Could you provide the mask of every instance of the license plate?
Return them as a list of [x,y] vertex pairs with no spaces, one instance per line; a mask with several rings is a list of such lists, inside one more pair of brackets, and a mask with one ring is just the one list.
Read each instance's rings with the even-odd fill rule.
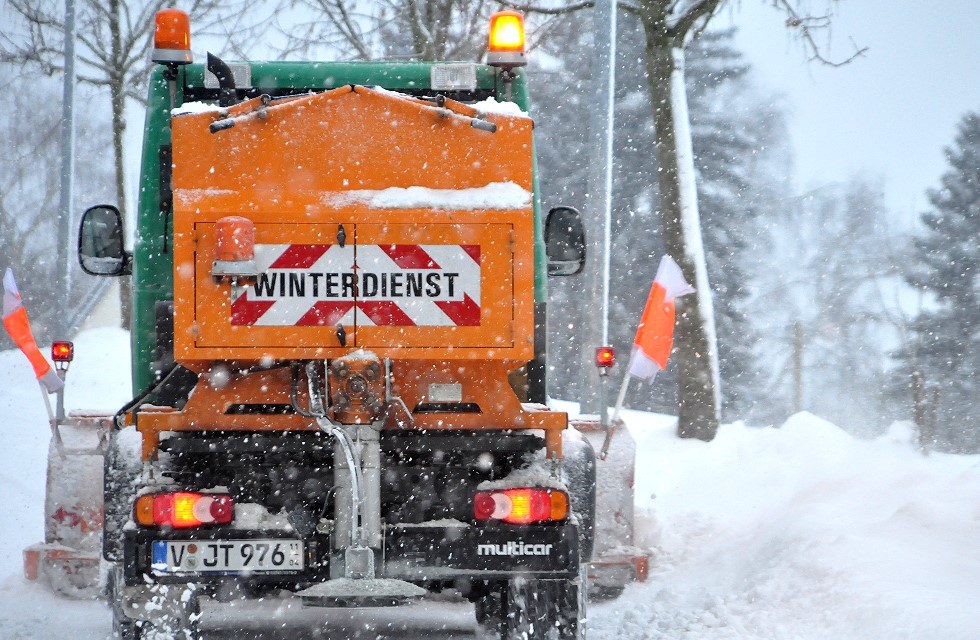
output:
[[152,571],[160,573],[257,572],[299,571],[304,569],[303,541],[295,540],[272,539],[238,540],[153,541]]

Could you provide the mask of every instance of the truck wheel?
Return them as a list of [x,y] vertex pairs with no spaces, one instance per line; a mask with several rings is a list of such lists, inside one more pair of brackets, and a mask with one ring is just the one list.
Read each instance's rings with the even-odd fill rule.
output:
[[127,618],[119,617],[114,608],[113,613],[113,638],[116,640],[141,640],[140,629],[137,625],[137,621]]
[[139,630],[134,619],[128,617],[123,610],[122,597],[118,584],[121,580],[121,569],[113,565],[108,571],[106,589],[107,597],[112,613],[113,633],[112,637],[116,640],[139,640]]
[[543,633],[547,630],[547,595],[544,589],[539,588],[539,581],[517,578],[508,582],[502,595],[503,606],[502,610],[503,618],[501,622],[501,640],[529,640],[548,637]]

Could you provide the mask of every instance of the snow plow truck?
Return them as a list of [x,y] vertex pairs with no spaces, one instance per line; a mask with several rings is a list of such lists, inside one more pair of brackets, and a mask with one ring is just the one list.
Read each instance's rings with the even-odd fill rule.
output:
[[[187,15],[168,8],[157,15],[134,250],[125,250],[122,216],[114,206],[99,205],[84,212],[79,235],[79,261],[90,275],[133,277],[132,376],[136,397],[105,423],[101,552],[117,637],[198,637],[199,599],[259,598],[291,591],[308,606],[388,606],[451,587],[474,604],[480,627],[501,639],[585,637],[586,580],[590,570],[635,578],[634,558],[611,554],[590,565],[596,545],[596,460],[590,440],[546,404],[546,278],[581,272],[585,245],[578,213],[564,206],[540,213],[524,60],[523,19],[511,11],[493,15],[487,63],[226,63],[209,54],[207,64],[193,64]],[[631,459],[622,463],[618,520],[625,539],[632,535]],[[622,553],[630,538],[604,545]]]

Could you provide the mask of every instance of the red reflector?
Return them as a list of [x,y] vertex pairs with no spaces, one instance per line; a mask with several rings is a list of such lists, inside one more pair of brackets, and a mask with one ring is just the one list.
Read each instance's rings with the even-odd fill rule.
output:
[[492,517],[496,507],[496,503],[491,494],[487,493],[477,493],[474,498],[474,515],[477,520],[487,520]]
[[615,363],[615,349],[611,347],[605,346],[596,349],[596,365],[601,368],[611,368]]
[[234,514],[233,499],[229,496],[216,496],[210,506],[210,513],[215,523],[222,524],[230,523],[233,519]]
[[52,343],[51,350],[51,358],[56,362],[71,362],[73,359],[74,350],[73,349],[73,343],[69,341],[58,341]]

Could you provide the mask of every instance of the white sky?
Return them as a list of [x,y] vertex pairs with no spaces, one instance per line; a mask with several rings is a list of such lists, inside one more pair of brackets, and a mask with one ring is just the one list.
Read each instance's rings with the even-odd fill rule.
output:
[[[802,190],[859,175],[882,182],[886,203],[897,221],[907,223],[928,206],[924,190],[937,186],[946,166],[943,148],[952,144],[959,120],[967,111],[980,110],[980,3],[976,0],[840,0],[835,6],[830,55],[840,60],[854,51],[853,43],[870,48],[865,56],[842,68],[830,68],[808,61],[801,47],[784,25],[783,16],[766,0],[733,0],[713,24],[720,28],[734,22],[739,29],[738,43],[752,64],[759,89],[783,94],[795,153],[796,185]],[[821,13],[827,2],[816,0],[810,2],[812,13]]]

